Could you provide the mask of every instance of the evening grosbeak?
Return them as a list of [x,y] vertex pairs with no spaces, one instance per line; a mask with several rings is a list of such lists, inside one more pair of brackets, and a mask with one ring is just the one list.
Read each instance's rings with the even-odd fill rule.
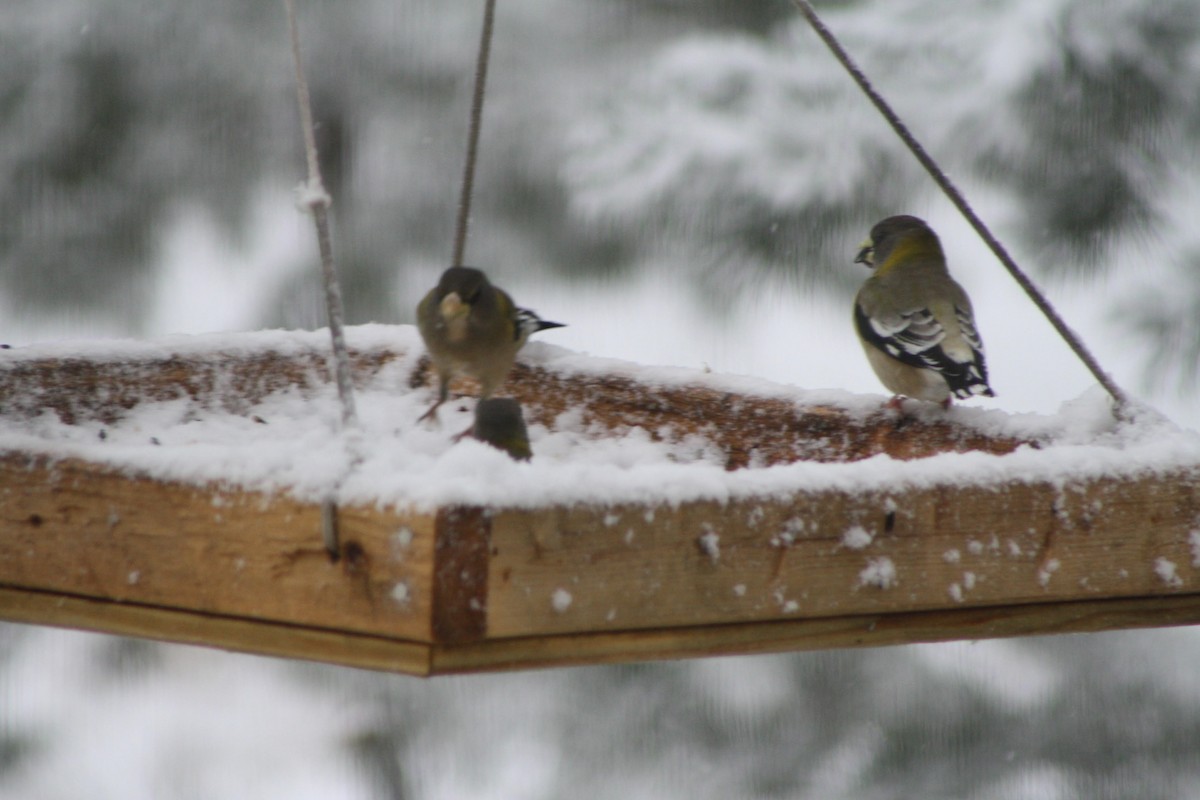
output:
[[563,324],[543,320],[530,310],[518,308],[506,292],[491,284],[484,272],[474,268],[457,266],[446,270],[435,287],[426,294],[417,306],[417,325],[438,375],[438,398],[418,421],[433,417],[438,407],[447,399],[449,383],[453,377],[460,375],[471,377],[480,382],[480,399],[487,399],[503,383],[512,367],[516,354],[525,344],[532,333],[550,328],[563,327]]
[[887,404],[898,408],[901,395],[949,406],[953,397],[995,396],[988,383],[983,345],[976,328],[970,301],[964,289],[950,277],[939,238],[925,222],[913,216],[891,216],[875,225],[854,260],[874,270],[854,299],[854,325],[870,364],[885,387],[896,395]]
[[531,460],[532,452],[520,404],[513,398],[490,398],[479,401],[475,409],[475,419],[471,434],[476,439],[502,450],[514,459],[526,461]]

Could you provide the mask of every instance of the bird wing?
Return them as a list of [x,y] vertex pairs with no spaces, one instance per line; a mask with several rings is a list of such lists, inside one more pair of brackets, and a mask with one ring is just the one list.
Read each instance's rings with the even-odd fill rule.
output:
[[516,341],[524,342],[531,334],[547,329],[559,327],[565,327],[565,324],[544,320],[532,310],[524,308],[516,308],[514,335]]
[[855,304],[855,319],[857,328],[864,341],[902,363],[921,369],[932,370],[942,375],[954,395],[964,399],[978,394],[994,396],[987,382],[987,374],[982,343],[969,310],[956,305],[954,309],[959,328],[969,354],[965,361],[947,350],[947,330],[929,308],[919,308],[869,317],[860,302]]

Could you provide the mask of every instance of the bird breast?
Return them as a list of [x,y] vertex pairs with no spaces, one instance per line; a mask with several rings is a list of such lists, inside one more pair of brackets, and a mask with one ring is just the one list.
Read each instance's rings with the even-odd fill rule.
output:
[[468,317],[471,307],[463,303],[457,292],[449,292],[441,301],[439,305],[439,312],[446,330],[447,338],[450,342],[461,342],[466,339],[468,332]]

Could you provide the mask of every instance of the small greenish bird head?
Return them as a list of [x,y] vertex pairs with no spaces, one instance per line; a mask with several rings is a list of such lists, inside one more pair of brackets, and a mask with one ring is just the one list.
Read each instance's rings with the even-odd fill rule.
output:
[[438,312],[448,340],[452,342],[461,342],[469,335],[468,319],[474,307],[489,295],[488,291],[491,285],[485,274],[478,269],[467,267],[451,267],[444,272],[434,293],[434,298],[437,302]]
[[923,220],[911,215],[899,215],[884,219],[873,227],[868,238],[861,243],[854,262],[861,263],[873,269],[878,266],[885,269],[891,263],[914,256],[935,256],[942,259],[942,250],[937,236]]
[[520,405],[514,398],[488,398],[480,401],[476,406],[472,435],[477,439],[504,451],[515,460],[527,461],[531,459],[532,452]]
[[436,296],[439,300],[453,293],[458,295],[461,301],[469,305],[477,301],[483,292],[491,285],[486,275],[479,269],[468,267],[457,266],[446,269],[443,273],[436,289]]

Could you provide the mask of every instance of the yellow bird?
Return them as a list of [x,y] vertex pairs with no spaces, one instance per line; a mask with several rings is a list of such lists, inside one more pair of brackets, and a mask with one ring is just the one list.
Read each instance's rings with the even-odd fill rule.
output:
[[448,396],[449,383],[456,375],[468,376],[480,382],[480,399],[487,399],[502,385],[513,365],[516,354],[525,344],[532,333],[550,328],[563,327],[562,323],[544,321],[530,310],[517,307],[505,291],[493,285],[482,271],[471,267],[451,267],[442,274],[438,284],[426,294],[417,306],[417,325],[438,375],[438,396],[436,401],[417,421],[431,418]]
[[896,395],[887,404],[898,409],[902,396],[949,405],[953,397],[995,396],[988,382],[983,343],[976,328],[971,303],[964,289],[950,277],[939,238],[925,222],[911,215],[891,216],[875,225],[854,260],[874,269],[856,296],[854,307],[855,328],[871,366],[886,388]]

